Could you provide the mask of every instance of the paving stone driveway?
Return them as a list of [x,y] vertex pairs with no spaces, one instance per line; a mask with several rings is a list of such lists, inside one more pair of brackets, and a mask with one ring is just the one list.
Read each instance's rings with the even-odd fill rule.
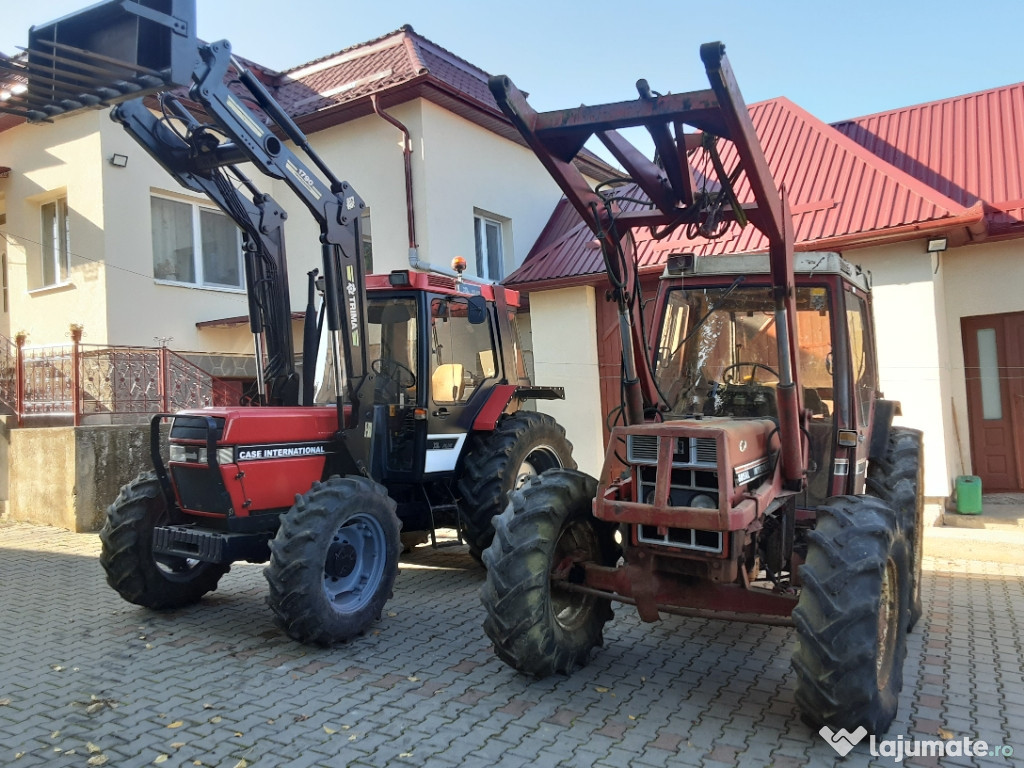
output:
[[[789,665],[792,630],[676,618],[642,626],[625,605],[606,629],[606,646],[576,675],[536,681],[520,677],[493,657],[483,631],[476,593],[483,574],[461,547],[434,552],[424,547],[404,559],[394,598],[370,635],[339,649],[321,650],[296,645],[274,627],[264,603],[265,585],[260,566],[238,565],[200,606],[159,615],[124,603],[104,584],[96,536],[10,523],[0,528],[0,765],[7,766],[303,766],[734,766],[833,765],[838,755],[797,719]],[[908,759],[906,765],[1015,765],[1024,757],[1024,566],[925,558],[926,616],[910,639],[900,713],[887,736],[935,739],[940,728],[952,735],[1017,747],[1019,757]],[[891,757],[871,757],[866,738],[841,764],[895,766]]]

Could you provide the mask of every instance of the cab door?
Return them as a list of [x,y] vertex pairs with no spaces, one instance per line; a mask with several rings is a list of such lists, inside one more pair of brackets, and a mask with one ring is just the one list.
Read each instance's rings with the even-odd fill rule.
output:
[[[853,421],[848,428],[857,432],[857,446],[850,451],[846,469],[849,474],[846,493],[859,494],[864,493],[870,443],[869,437],[875,400],[878,392],[877,367],[870,308],[866,294],[852,287],[845,289],[845,316],[849,355],[850,416]],[[840,474],[843,468],[837,459],[836,474]]]
[[454,471],[470,428],[471,415],[477,413],[480,399],[485,399],[495,380],[501,375],[500,360],[494,340],[491,312],[480,313],[472,311],[469,297],[435,295],[430,299],[429,316],[429,364],[427,434],[425,473]]

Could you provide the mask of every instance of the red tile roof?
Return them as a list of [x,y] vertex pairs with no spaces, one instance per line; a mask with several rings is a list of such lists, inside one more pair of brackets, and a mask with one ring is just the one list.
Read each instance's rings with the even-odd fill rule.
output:
[[1024,235],[1024,82],[1003,87],[857,118],[835,124],[835,128],[880,158],[966,207],[983,202],[990,237]]
[[[947,234],[954,243],[964,243],[984,234],[983,211],[977,199],[949,197],[919,177],[889,163],[842,132],[822,122],[787,99],[781,97],[748,107],[775,181],[787,191],[794,216],[796,248],[800,250],[848,249],[888,241],[920,238],[931,232]],[[522,266],[504,281],[511,284],[544,283],[548,287],[603,273],[601,251],[590,246],[592,235],[573,208],[563,200],[557,207],[547,227]],[[722,238],[712,241],[688,238],[683,227],[662,240],[655,240],[646,229],[634,231],[641,269],[658,270],[670,252],[690,252],[707,255],[767,250],[767,242],[752,225],[742,230],[734,224]],[[736,185],[737,196],[744,202],[754,199],[743,176]],[[725,168],[732,168],[736,161],[731,143],[723,153]]]

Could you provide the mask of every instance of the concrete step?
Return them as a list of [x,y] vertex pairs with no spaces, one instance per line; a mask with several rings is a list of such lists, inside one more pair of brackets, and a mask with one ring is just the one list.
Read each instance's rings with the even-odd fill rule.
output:
[[983,528],[967,528],[947,526],[924,527],[924,556],[941,559],[954,560],[969,560],[1024,565],[1024,528],[1001,529]]
[[942,518],[942,524],[947,527],[1012,531],[1019,530],[1024,531],[1024,494],[984,494],[982,498],[982,510],[981,514],[966,515],[957,513],[954,509],[945,511]]

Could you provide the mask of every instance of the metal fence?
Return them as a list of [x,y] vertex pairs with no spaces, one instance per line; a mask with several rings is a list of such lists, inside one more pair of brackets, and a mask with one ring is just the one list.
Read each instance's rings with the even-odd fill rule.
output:
[[242,385],[215,377],[180,355],[166,348],[130,347],[111,347],[81,344],[79,333],[73,333],[71,345],[28,347],[22,335],[12,342],[0,336],[0,401],[16,414],[21,425],[26,417],[41,416],[68,417],[75,426],[95,416],[146,417],[151,414],[193,408],[238,404]]

